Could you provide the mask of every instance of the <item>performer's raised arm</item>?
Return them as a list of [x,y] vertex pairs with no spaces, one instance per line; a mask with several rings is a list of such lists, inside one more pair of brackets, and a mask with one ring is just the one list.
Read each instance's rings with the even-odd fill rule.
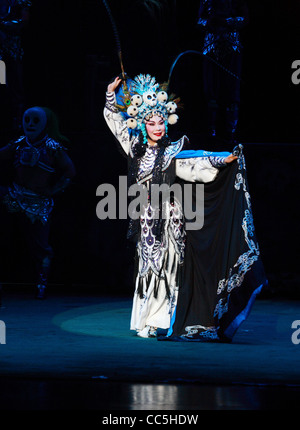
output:
[[114,81],[108,85],[106,95],[106,103],[104,109],[104,117],[107,124],[109,128],[115,137],[119,142],[125,153],[128,155],[131,147],[132,140],[129,133],[126,121],[116,106],[116,97],[115,92],[121,83],[121,79],[117,76]]

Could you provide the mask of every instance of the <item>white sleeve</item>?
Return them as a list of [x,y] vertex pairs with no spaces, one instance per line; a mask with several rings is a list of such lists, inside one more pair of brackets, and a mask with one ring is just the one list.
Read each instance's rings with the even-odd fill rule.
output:
[[213,181],[216,177],[219,171],[217,167],[213,167],[208,157],[194,157],[192,158],[188,158],[176,159],[176,175],[180,178],[186,181],[191,182],[203,182],[205,183]]
[[113,134],[119,142],[126,154],[128,156],[131,146],[132,140],[130,136],[126,122],[121,114],[115,106],[115,92],[106,92],[106,103],[104,108],[104,112],[103,112],[105,120],[108,126]]

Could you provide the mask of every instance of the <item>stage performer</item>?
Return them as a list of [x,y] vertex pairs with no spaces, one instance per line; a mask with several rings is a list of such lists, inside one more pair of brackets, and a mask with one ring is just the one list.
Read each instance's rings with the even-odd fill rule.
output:
[[203,49],[203,75],[204,93],[206,97],[208,113],[208,123],[209,133],[213,138],[218,134],[217,129],[217,125],[220,121],[221,113],[225,113],[225,132],[224,136],[228,141],[233,143],[236,138],[236,132],[238,124],[240,103],[240,87],[242,64],[242,47],[240,33],[241,29],[244,28],[248,21],[248,8],[245,0],[201,0],[200,3],[198,21],[198,28],[202,30],[204,34]]
[[[244,159],[240,147],[236,155],[226,152],[222,153],[182,150],[188,140],[186,136],[173,143],[167,135],[169,125],[178,122],[176,111],[177,105],[150,75],[139,75],[133,80],[127,80],[125,92],[118,77],[108,85],[104,113],[105,120],[129,161],[128,184],[145,184],[148,191],[148,199],[139,218],[129,220],[128,238],[136,241],[137,262],[134,294],[130,328],[142,337],[156,337],[158,333],[166,334],[168,329],[168,339],[191,339],[191,332],[194,340],[196,329],[198,339],[206,340],[208,334],[216,340],[220,337],[228,339],[232,337],[223,333],[222,316],[230,315],[226,328],[231,324],[231,318],[243,312],[260,288],[264,278],[261,272],[258,281],[253,274],[251,286],[247,285],[244,301],[229,303],[235,287],[243,294],[241,284],[246,274],[259,258],[259,250],[255,238],[251,215],[250,200],[245,179]],[[181,202],[177,200],[163,202],[166,217],[154,216],[155,210],[151,204],[151,186],[165,184],[170,186],[179,180],[193,184],[202,183],[209,186],[210,193],[204,212],[208,214],[208,225],[198,231],[186,231]],[[181,290],[183,288],[184,320],[183,332],[174,334],[174,322]],[[200,307],[195,312],[195,320],[191,325],[189,317],[191,306],[185,300],[187,289],[192,297],[195,289],[191,283],[195,282],[198,290],[194,305]],[[198,250],[198,240],[202,241],[201,233],[204,229],[205,239]],[[246,211],[242,213],[244,201],[248,205]],[[188,332],[186,326],[198,326]],[[187,244],[189,254],[187,260],[185,256]],[[249,251],[243,252],[248,245]],[[159,206],[159,215],[163,208]],[[239,255],[243,261],[238,261]]]
[[37,287],[36,298],[44,300],[53,251],[49,243],[50,220],[54,202],[53,197],[64,191],[71,181],[75,174],[75,167],[67,153],[65,145],[69,140],[60,133],[57,116],[49,108],[41,107],[30,107],[23,115],[23,127],[24,135],[0,149],[0,160],[12,160],[14,165],[15,177],[12,185],[0,187],[0,197],[7,211],[12,214],[19,223],[24,233],[30,250],[36,265],[36,283]]

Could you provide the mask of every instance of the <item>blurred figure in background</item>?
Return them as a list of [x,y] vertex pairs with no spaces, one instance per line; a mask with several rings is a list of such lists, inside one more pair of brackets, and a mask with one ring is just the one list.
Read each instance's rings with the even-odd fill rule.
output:
[[223,136],[232,144],[235,140],[239,116],[240,94],[240,82],[242,62],[242,47],[240,37],[240,30],[247,24],[248,18],[248,9],[245,0],[201,0],[199,9],[198,26],[204,33],[203,51],[204,56],[203,61],[203,75],[204,91],[207,103],[209,136],[214,137],[218,134],[217,125],[219,122],[221,109],[224,109],[225,119],[225,128]]
[[[1,111],[5,112],[10,111],[9,125],[13,133],[20,133],[22,126],[22,116],[24,109],[23,69],[23,65],[22,61],[24,52],[22,45],[22,31],[29,21],[31,2],[30,0],[0,0],[0,60],[4,61],[6,68],[6,87],[8,100],[4,102],[5,106],[1,105]],[[6,122],[5,127],[8,127]]]
[[70,183],[75,174],[75,168],[63,145],[69,141],[59,131],[57,116],[49,108],[33,107],[26,110],[23,116],[23,123],[24,135],[0,149],[0,160],[13,160],[15,174],[13,182],[10,186],[0,186],[0,198],[8,212],[13,214],[25,236],[30,251],[36,265],[36,271],[37,299],[44,299],[53,251],[49,243],[50,219],[54,204],[53,197],[64,190]]

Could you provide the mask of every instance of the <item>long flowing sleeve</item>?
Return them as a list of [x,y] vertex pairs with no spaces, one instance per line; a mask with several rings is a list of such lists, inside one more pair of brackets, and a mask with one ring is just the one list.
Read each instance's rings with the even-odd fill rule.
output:
[[127,126],[126,121],[118,110],[115,105],[116,98],[114,92],[106,92],[106,103],[104,109],[104,117],[107,124],[109,128],[113,134],[120,144],[126,155],[128,155],[131,147],[132,141],[133,140],[130,135]]
[[[219,171],[219,168],[226,166],[225,159],[228,154],[224,152],[224,155],[197,156],[189,157],[182,157],[176,159],[176,175],[180,178],[186,181],[191,182],[201,182],[205,183],[213,181],[216,177]],[[186,151],[186,153],[190,152],[195,154],[199,151]],[[185,152],[184,150],[182,154]]]

